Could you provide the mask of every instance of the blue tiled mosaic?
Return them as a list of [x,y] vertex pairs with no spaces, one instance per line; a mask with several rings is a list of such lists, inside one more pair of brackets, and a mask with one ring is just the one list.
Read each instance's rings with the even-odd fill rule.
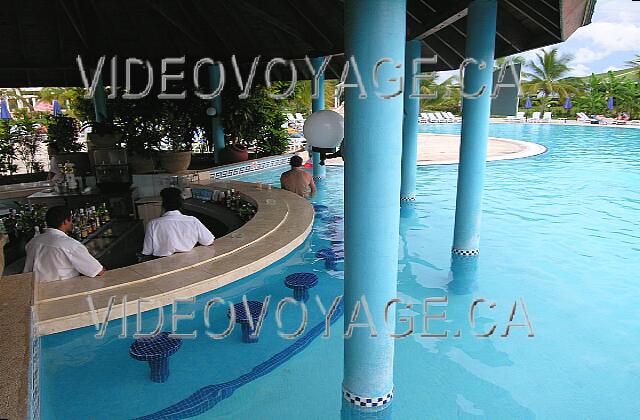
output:
[[169,332],[161,332],[151,337],[140,338],[134,341],[130,347],[130,356],[135,359],[141,361],[148,361],[150,369],[150,379],[154,382],[164,383],[169,377],[169,357],[179,350],[182,344],[182,340],[169,337]]
[[[325,330],[325,322],[321,321],[291,345],[262,363],[256,366],[248,373],[228,382],[203,387],[187,398],[173,405],[155,413],[141,417],[135,420],[165,420],[182,419],[197,416],[213,408],[216,404],[232,395],[235,390],[252,381],[269,373],[303,350]],[[343,305],[342,300],[331,317],[331,325],[343,315]]]
[[222,179],[260,170],[276,167],[288,165],[290,159],[293,155],[291,154],[276,157],[272,157],[231,165],[225,165],[224,167],[213,169],[209,173],[210,178],[214,180],[218,179]]
[[284,283],[286,287],[293,289],[294,293],[294,298],[298,301],[307,301],[309,297],[308,289],[313,287],[317,285],[318,281],[317,275],[310,273],[294,273],[286,277]]
[[[242,302],[235,304],[234,303],[235,321],[241,324],[242,340],[246,343],[254,343],[258,342],[258,337],[255,333],[256,323],[258,322],[263,307],[263,303],[259,301],[248,301],[247,304],[252,321],[251,325],[249,322],[249,317],[246,313],[244,303]],[[227,317],[231,317],[230,308],[227,312]]]

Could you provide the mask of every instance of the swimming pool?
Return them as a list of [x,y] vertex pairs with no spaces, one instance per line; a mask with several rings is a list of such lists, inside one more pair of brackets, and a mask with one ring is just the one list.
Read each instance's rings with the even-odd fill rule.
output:
[[[488,162],[485,187],[481,253],[476,270],[450,271],[457,165],[419,167],[415,210],[401,212],[398,294],[403,301],[418,304],[411,310],[399,310],[399,316],[415,315],[416,333],[422,333],[423,299],[448,296],[447,306],[430,305],[429,313],[436,314],[446,309],[447,319],[429,321],[429,332],[449,331],[448,338],[424,338],[418,334],[396,341],[394,418],[635,418],[640,411],[640,363],[636,354],[640,343],[640,284],[634,276],[640,269],[640,130],[603,127],[522,124],[518,125],[492,124],[490,136],[536,141],[550,148],[547,153],[522,160]],[[339,244],[341,225],[342,202],[342,167],[328,167],[328,176],[314,202],[329,206],[317,216],[312,235],[289,257],[254,275],[197,299],[195,320],[180,322],[180,331],[198,330],[199,338],[185,341],[182,349],[171,358],[171,377],[164,385],[148,382],[148,366],[127,356],[131,339],[118,340],[121,322],[111,321],[105,339],[95,340],[93,327],[42,337],[41,413],[44,419],[124,419],[153,414],[172,406],[187,405],[201,419],[339,418],[342,399],[340,388],[342,376],[342,318],[333,325],[330,338],[310,337],[299,350],[276,334],[275,309],[270,311],[258,344],[241,344],[238,330],[229,339],[214,341],[205,336],[201,305],[215,295],[238,302],[243,294],[259,300],[270,293],[273,303],[292,293],[282,285],[285,275],[300,271],[314,271],[320,278],[314,290],[327,308],[335,296],[342,293],[342,271],[326,271],[317,251]],[[526,302],[526,310],[536,337],[527,337],[528,328],[512,328],[509,337],[502,336],[514,302]],[[211,398],[212,385],[220,384],[244,377],[232,395],[216,403],[194,404],[193,393]],[[293,305],[284,311],[283,330],[296,330],[300,317]],[[322,315],[312,298],[309,302],[309,328],[322,323]],[[248,175],[245,179],[276,182],[280,169]],[[488,301],[477,306],[476,325],[472,330],[467,319],[472,302],[481,297]],[[459,125],[429,125],[428,132],[448,134],[459,132]],[[225,328],[226,316],[220,307],[210,317],[217,332]],[[261,376],[251,371],[276,356],[277,361],[270,372]],[[471,333],[487,331],[495,323],[498,329],[490,338],[475,338]],[[144,327],[149,330],[157,315],[152,311],[143,315]],[[519,304],[515,322],[524,321]],[[129,332],[135,330],[135,319],[128,319]],[[452,336],[460,328],[462,338]]]

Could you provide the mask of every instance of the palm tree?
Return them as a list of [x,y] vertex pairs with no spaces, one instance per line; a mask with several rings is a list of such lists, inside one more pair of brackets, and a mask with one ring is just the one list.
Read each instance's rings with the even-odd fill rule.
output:
[[640,54],[636,54],[634,58],[625,62],[626,65],[627,63],[627,68],[633,69],[636,73],[636,77],[640,78]]
[[560,80],[568,75],[571,70],[570,63],[573,59],[573,56],[569,54],[561,54],[556,47],[550,50],[543,50],[542,53],[538,53],[536,59],[530,61],[527,65],[531,71],[523,74],[529,79],[526,83],[526,88],[529,94],[536,95],[540,93],[545,94],[541,99],[542,112],[544,111],[548,98],[554,94],[558,94],[563,99],[576,90],[571,82],[566,80]]

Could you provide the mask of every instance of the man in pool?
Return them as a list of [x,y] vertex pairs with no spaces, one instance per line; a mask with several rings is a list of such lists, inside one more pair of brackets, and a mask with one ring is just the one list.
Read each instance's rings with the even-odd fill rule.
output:
[[65,206],[50,207],[45,217],[48,228],[41,234],[34,237],[26,246],[26,258],[24,272],[34,272],[36,282],[47,282],[75,277],[81,274],[90,277],[102,276],[105,271],[104,267],[92,256],[84,245],[67,235],[73,227],[71,210]]
[[187,252],[194,248],[198,243],[205,246],[213,244],[215,237],[196,217],[183,215],[181,211],[183,201],[181,191],[176,188],[166,188],[161,191],[162,207],[165,212],[162,216],[150,221],[147,226],[142,253],[147,256],[163,257],[172,255],[179,252]]
[[316,186],[312,176],[302,168],[303,162],[302,157],[295,155],[290,160],[291,169],[283,173],[280,179],[282,188],[297,194],[303,197],[308,197],[314,195],[316,192]]

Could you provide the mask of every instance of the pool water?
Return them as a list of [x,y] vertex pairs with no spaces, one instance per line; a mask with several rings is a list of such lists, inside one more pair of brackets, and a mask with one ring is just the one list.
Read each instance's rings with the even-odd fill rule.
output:
[[[640,130],[605,127],[519,124],[491,125],[490,136],[536,141],[549,148],[546,154],[523,159],[487,163],[480,257],[476,267],[452,266],[450,253],[455,205],[456,165],[418,167],[418,196],[414,210],[403,210],[400,229],[398,295],[406,303],[414,303],[412,310],[399,309],[398,316],[415,316],[415,334],[395,342],[395,394],[390,413],[395,418],[479,418],[506,419],[549,418],[580,419],[639,418],[640,360],[640,283],[636,277],[640,269]],[[302,350],[292,351],[295,342],[278,337],[274,304],[292,292],[283,285],[284,277],[294,272],[315,272],[320,279],[308,303],[308,330],[324,321],[313,296],[317,293],[326,308],[343,289],[343,272],[326,269],[316,251],[340,244],[341,220],[329,217],[342,215],[343,168],[330,166],[314,202],[329,206],[317,216],[311,236],[287,258],[241,281],[197,298],[195,321],[180,321],[180,332],[199,331],[197,340],[185,340],[182,348],[171,359],[171,376],[165,384],[150,383],[146,364],[129,358],[127,349],[133,339],[117,339],[122,322],[110,321],[105,339],[95,340],[93,327],[42,337],[42,417],[46,419],[127,419],[152,414],[185,401],[195,392],[242,377],[249,378],[216,404],[200,404],[190,413],[201,419],[328,419],[340,417],[342,366],[342,318],[332,325],[330,338],[310,337]],[[271,305],[258,344],[242,344],[238,327],[228,339],[214,341],[205,335],[203,304],[215,295],[238,303],[243,294],[258,301],[271,294]],[[447,296],[447,304],[429,305],[430,315],[446,311],[446,320],[429,320],[429,333],[449,332],[447,338],[423,338],[423,299]],[[298,308],[289,304],[283,311],[283,331],[296,330],[300,319]],[[278,183],[280,169],[246,175],[244,180]],[[210,317],[216,333],[226,328],[226,309],[217,306]],[[460,125],[428,125],[429,133],[458,134]],[[503,337],[514,303],[518,304],[513,324],[526,324],[525,309],[531,327],[512,327],[508,337]],[[252,369],[275,357],[274,368],[262,376],[251,376]],[[477,305],[474,328],[468,324],[471,304],[481,297],[487,301]],[[142,315],[146,331],[156,322],[156,310]],[[496,324],[496,332],[487,338],[473,337]],[[135,318],[127,321],[130,333],[135,329]],[[398,321],[398,332],[408,325]],[[165,308],[165,319],[169,317],[171,308]]]

